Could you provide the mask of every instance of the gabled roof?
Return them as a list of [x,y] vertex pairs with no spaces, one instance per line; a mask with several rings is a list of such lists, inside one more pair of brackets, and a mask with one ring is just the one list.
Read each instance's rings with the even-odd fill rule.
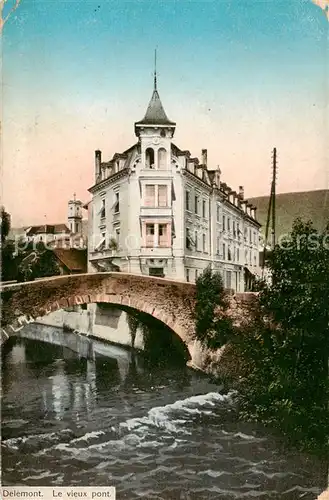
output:
[[70,231],[66,225],[67,224],[59,224],[49,225],[45,224],[47,225],[36,226],[32,226],[28,228],[27,229],[26,236],[32,236],[38,234],[60,234],[65,233],[69,235]]
[[56,248],[52,250],[56,256],[65,267],[70,271],[80,272],[83,273],[87,272],[87,250],[72,249],[74,248],[66,249]]
[[141,121],[135,123],[135,125],[163,125],[176,126],[175,122],[170,121],[167,116],[162,105],[159,94],[156,88],[154,88],[152,96],[147,109],[146,113],[144,117]]

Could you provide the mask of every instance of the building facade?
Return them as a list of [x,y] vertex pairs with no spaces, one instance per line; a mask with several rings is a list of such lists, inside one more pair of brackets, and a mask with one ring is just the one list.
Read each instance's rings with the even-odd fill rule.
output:
[[89,217],[88,246],[89,271],[119,269],[124,272],[144,274],[194,282],[208,265],[222,273],[226,287],[239,292],[249,288],[253,276],[259,272],[259,235],[260,225],[256,219],[256,208],[245,199],[242,186],[238,193],[222,182],[220,169],[209,169],[206,149],[202,150],[201,160],[192,157],[189,151],[179,149],[173,142],[176,124],[168,119],[160,99],[155,75],[153,93],[144,118],[134,124],[137,142],[123,153],[115,153],[110,161],[102,162],[101,151],[95,151],[95,183],[89,190],[93,197],[88,206]]
[[43,243],[49,247],[58,248],[72,248],[76,247],[82,249],[87,247],[87,238],[84,230],[83,211],[83,205],[81,201],[76,199],[76,195],[74,194],[73,199],[68,201],[68,223],[52,224],[47,224],[36,226],[32,226],[25,228],[18,235],[22,242],[29,243]]

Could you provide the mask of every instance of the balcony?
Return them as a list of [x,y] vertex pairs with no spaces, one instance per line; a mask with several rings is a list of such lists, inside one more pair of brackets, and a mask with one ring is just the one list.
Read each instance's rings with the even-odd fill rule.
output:
[[152,258],[172,257],[172,248],[170,247],[141,247],[140,252],[142,256],[149,256]]
[[124,253],[122,248],[115,249],[109,248],[104,246],[103,248],[101,247],[98,249],[91,250],[89,253],[90,257],[91,260],[98,259],[109,259],[118,258],[118,259],[122,258],[122,257]]
[[171,217],[172,215],[172,209],[170,206],[164,207],[158,207],[142,206],[140,209],[140,216],[145,217]]
[[171,170],[165,169],[159,169],[147,167],[146,165],[143,165],[141,169],[141,174],[140,179],[146,178],[147,179],[152,178],[171,179],[172,177]]

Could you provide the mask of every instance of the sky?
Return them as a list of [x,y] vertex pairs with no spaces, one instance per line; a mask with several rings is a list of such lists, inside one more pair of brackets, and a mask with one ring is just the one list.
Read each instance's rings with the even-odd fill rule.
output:
[[[66,221],[68,200],[76,193],[79,200],[88,201],[94,176],[94,150],[101,149],[104,161],[135,143],[134,123],[143,117],[152,94],[154,50],[157,46],[158,90],[168,117],[177,123],[174,144],[200,158],[202,148],[208,149],[209,168],[221,167],[223,181],[235,189],[243,184],[246,197],[265,195],[270,192],[272,148],[276,146],[278,155],[278,193],[329,188],[329,156],[325,130],[328,134],[329,56],[329,23],[324,11],[310,0],[70,0],[22,0],[4,26],[2,42],[3,62],[3,126],[1,202],[12,217],[13,227]],[[3,14],[8,13],[15,1],[7,0]]]

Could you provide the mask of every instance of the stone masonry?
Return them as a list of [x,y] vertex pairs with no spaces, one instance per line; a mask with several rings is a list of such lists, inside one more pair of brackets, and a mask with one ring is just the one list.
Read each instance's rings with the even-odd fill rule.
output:
[[[112,272],[110,273],[94,273],[54,277],[38,280],[31,282],[6,285],[1,288],[2,314],[1,344],[10,336],[15,336],[24,325],[33,321],[54,311],[72,306],[93,303],[109,303],[128,307],[151,315],[161,321],[178,335],[186,345],[191,357],[190,364],[201,368],[200,348],[194,338],[194,312],[196,288],[194,284],[147,276]],[[241,293],[231,296],[229,313],[238,323],[245,317],[248,304],[255,296],[249,293]]]

